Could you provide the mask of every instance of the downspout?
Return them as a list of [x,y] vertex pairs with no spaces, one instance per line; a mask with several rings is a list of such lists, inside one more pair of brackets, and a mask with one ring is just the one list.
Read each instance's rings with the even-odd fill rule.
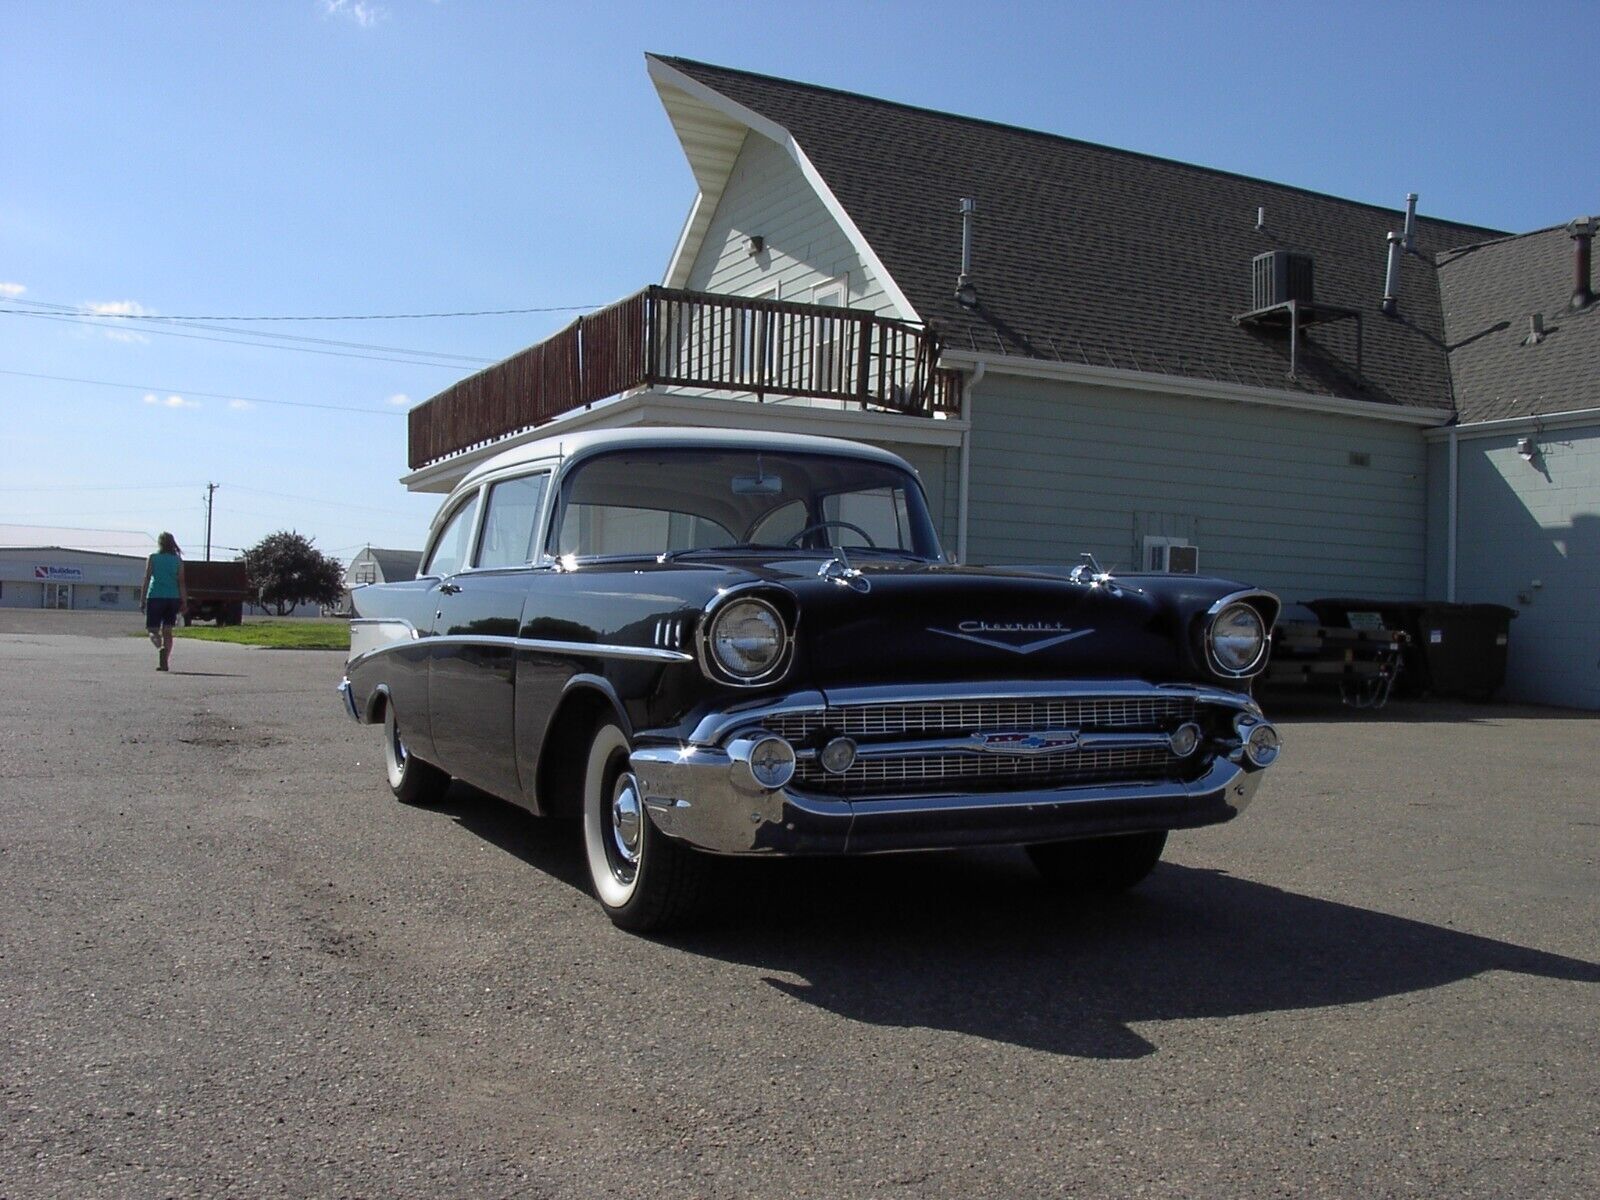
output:
[[1447,588],[1446,600],[1453,603],[1456,599],[1457,585],[1458,492],[1459,463],[1458,444],[1458,426],[1452,425],[1449,430],[1448,449],[1448,512],[1446,582]]
[[973,395],[975,388],[982,380],[986,372],[986,360],[979,358],[963,387],[961,416],[966,425],[961,442],[958,493],[957,561],[965,566],[968,556],[968,536],[972,442],[974,431],[972,423]]

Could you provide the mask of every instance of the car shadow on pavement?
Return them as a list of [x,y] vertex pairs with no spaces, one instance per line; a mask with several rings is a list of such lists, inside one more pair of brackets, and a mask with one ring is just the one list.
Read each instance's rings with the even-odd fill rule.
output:
[[[687,953],[755,967],[770,986],[801,1002],[868,1025],[943,1029],[1063,1055],[1115,1059],[1142,1057],[1158,1049],[1131,1025],[1356,1004],[1433,988],[1497,970],[1600,985],[1600,965],[1290,891],[1212,870],[1164,863],[1136,892],[1097,904],[1068,899],[1043,883],[1020,851],[1005,849],[838,860],[719,860],[714,903],[698,927],[659,939]],[[456,785],[443,807],[461,826],[571,887],[588,890],[575,824],[534,819],[520,809]]]
[[536,817],[524,809],[458,780],[452,780],[444,799],[433,809],[450,817],[462,828],[568,886],[587,894],[587,872],[579,852],[577,822]]

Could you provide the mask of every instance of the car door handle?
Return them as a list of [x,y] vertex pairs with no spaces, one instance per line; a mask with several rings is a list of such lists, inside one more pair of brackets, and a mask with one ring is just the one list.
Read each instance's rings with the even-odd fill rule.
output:
[[447,582],[441,584],[438,590],[442,594],[456,594],[462,591],[461,586]]

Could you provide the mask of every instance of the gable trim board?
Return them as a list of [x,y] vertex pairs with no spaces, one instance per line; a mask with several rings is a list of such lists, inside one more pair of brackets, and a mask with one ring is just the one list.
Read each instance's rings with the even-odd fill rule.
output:
[[[646,55],[647,67],[698,181],[710,172],[695,159],[695,152],[680,126],[667,92],[678,91],[736,123],[778,144],[785,150],[891,300],[900,319],[921,323],[922,319],[862,233],[789,131],[686,75],[652,55]],[[714,213],[715,205],[698,198],[686,224],[665,277],[666,286],[683,287]],[[715,194],[719,201],[731,162],[722,171]],[[702,197],[706,197],[707,187],[701,182]]]

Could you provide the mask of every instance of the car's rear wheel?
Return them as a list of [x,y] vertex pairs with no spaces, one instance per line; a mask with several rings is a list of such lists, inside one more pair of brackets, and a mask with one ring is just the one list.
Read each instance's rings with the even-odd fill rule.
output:
[[1167,839],[1167,832],[1160,831],[1069,841],[1028,845],[1027,851],[1037,870],[1051,885],[1077,894],[1108,895],[1128,890],[1146,878],[1158,863]]
[[406,746],[394,703],[386,702],[383,726],[386,774],[391,790],[401,802],[412,805],[430,805],[441,801],[451,781],[448,774],[411,754]]
[[594,892],[608,917],[619,927],[639,932],[663,929],[691,918],[702,904],[708,865],[701,854],[668,838],[656,829],[646,811],[638,782],[630,767],[628,737],[614,721],[602,721],[591,742],[583,781],[582,818],[585,855]]

